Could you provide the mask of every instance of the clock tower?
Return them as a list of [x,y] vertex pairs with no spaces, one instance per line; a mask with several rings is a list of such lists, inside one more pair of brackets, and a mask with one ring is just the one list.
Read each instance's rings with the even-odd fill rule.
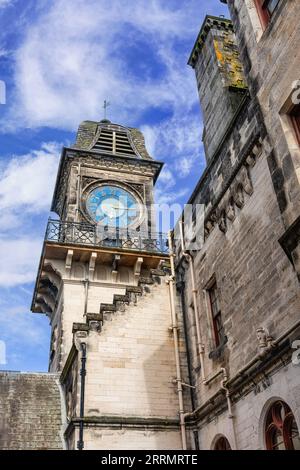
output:
[[171,272],[167,236],[156,232],[153,189],[163,164],[152,159],[146,149],[143,135],[139,130],[114,124],[106,119],[100,122],[85,121],[79,127],[75,144],[69,148],[63,148],[51,210],[59,216],[58,220],[49,219],[33,298],[32,311],[48,315],[51,327],[51,344],[48,371],[59,374],[64,396],[66,415],[63,431],[67,449],[179,449],[186,446],[183,419],[183,413],[189,410],[189,392],[184,392],[182,384],[187,381],[187,366],[185,362],[184,345],[181,323]]

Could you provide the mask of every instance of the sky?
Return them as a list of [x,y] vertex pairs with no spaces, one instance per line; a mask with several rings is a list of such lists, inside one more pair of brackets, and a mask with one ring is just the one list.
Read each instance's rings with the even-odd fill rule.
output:
[[62,146],[73,145],[79,123],[84,120],[100,121],[103,117],[103,101],[109,100],[108,119],[123,126],[138,127],[144,132],[149,153],[156,159],[166,163],[156,187],[156,202],[186,203],[206,164],[201,141],[202,121],[194,71],[186,64],[206,13],[228,17],[227,7],[215,0],[0,0],[0,103],[4,101],[3,82],[6,87],[6,104],[0,104],[0,370],[47,371],[50,335],[49,320],[45,316],[31,313],[30,308],[36,275]]

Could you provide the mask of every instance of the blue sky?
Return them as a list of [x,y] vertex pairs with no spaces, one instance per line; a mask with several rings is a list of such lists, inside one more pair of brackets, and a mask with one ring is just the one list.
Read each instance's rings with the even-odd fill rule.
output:
[[159,202],[185,202],[201,174],[205,165],[201,142],[202,126],[197,89],[193,70],[186,65],[192,47],[206,13],[228,16],[227,8],[217,0],[14,0],[0,0],[0,80],[5,81],[7,90],[6,105],[0,105],[0,338],[6,345],[6,365],[0,364],[1,369],[28,371],[46,371],[48,364],[49,338],[49,323],[46,317],[30,313],[32,293],[62,145],[69,145],[74,141],[77,128],[82,119],[99,120],[103,117],[103,100],[108,99],[111,105],[107,116],[115,123],[139,127],[145,133],[148,150],[153,157],[167,163],[157,185],[156,196]]

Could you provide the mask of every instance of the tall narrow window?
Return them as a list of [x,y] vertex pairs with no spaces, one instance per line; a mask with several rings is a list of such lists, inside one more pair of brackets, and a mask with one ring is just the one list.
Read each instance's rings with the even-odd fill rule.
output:
[[268,450],[300,450],[300,436],[295,418],[289,406],[284,401],[277,401],[270,407],[267,417],[265,434],[266,432],[266,446]]
[[293,107],[289,114],[292,121],[293,126],[296,136],[299,146],[300,144],[300,104],[298,104]]
[[224,342],[225,338],[224,330],[219,302],[217,287],[216,282],[210,287],[209,292],[210,303],[211,307],[212,319],[214,333],[215,343],[216,347],[220,346]]
[[281,0],[255,0],[255,4],[262,24],[263,28],[266,28],[276,8],[280,1]]

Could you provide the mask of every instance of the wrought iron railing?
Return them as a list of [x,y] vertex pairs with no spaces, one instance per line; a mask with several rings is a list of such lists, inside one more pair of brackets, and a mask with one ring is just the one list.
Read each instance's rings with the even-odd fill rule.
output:
[[59,221],[50,219],[47,226],[45,240],[49,242],[53,242],[65,244],[88,245],[137,251],[159,253],[168,254],[169,251],[168,246],[167,235],[162,232],[145,234],[136,230],[122,229],[110,229],[105,227],[84,223],[79,223]]

